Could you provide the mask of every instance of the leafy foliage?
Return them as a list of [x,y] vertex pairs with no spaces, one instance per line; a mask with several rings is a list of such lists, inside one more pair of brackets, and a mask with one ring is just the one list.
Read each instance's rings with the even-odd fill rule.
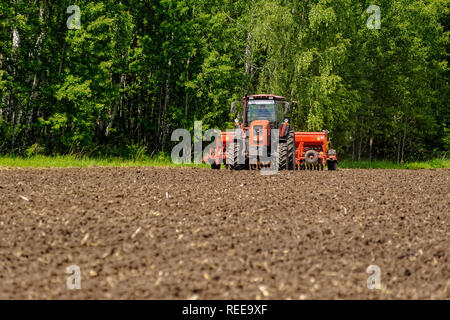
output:
[[177,128],[186,128],[192,132],[194,120],[203,120],[203,130],[211,128],[225,129],[232,124],[228,109],[230,102],[250,93],[274,93],[299,102],[293,114],[293,122],[298,130],[329,130],[335,148],[348,158],[390,159],[397,162],[426,159],[444,154],[450,149],[448,70],[447,60],[449,0],[378,0],[381,11],[381,29],[369,29],[366,24],[370,14],[365,11],[373,2],[350,0],[180,0],[75,1],[81,10],[81,28],[70,30],[65,26],[69,15],[65,10],[74,3],[68,0],[42,1],[16,0],[0,0],[0,152],[25,154],[78,152],[99,155],[142,157],[144,153],[154,154],[171,149],[170,133]]

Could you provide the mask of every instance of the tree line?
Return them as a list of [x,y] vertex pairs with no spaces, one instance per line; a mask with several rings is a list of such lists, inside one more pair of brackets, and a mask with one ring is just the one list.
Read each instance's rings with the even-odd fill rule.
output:
[[151,155],[161,151],[168,152],[174,143],[170,139],[172,131],[178,128],[193,130],[194,120],[202,120],[204,130],[211,128],[227,129],[232,125],[233,115],[229,115],[229,103],[251,93],[273,93],[298,102],[291,118],[295,128],[304,131],[329,130],[333,145],[343,157],[350,159],[388,159],[399,162],[442,156],[450,149],[448,70],[447,60],[449,13],[449,0],[126,0],[122,1],[48,0],[0,0],[0,153],[73,153],[122,156],[141,147]]

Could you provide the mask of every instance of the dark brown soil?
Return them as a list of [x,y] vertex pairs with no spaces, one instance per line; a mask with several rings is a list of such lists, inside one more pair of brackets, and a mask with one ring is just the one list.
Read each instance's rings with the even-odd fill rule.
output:
[[[357,170],[281,172],[273,176],[262,176],[257,172],[215,171],[197,168],[96,168],[74,169],[0,169],[0,299],[312,299],[418,299],[450,299],[450,170]],[[66,267],[77,264],[81,269],[81,290],[69,290],[66,286]],[[381,290],[368,290],[366,267],[377,264],[381,270]]]

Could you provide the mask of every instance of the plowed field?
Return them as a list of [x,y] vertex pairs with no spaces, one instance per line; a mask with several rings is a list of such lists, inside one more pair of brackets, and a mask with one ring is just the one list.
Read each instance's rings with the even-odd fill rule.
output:
[[[18,169],[0,168],[0,299],[273,299],[450,299],[450,170],[357,170],[280,172],[272,176],[263,176],[253,171],[218,171],[200,168],[105,168],[65,169]],[[72,265],[79,266],[81,273],[81,290],[68,290],[66,268]],[[377,265],[380,269],[381,289],[367,289],[368,265]]]

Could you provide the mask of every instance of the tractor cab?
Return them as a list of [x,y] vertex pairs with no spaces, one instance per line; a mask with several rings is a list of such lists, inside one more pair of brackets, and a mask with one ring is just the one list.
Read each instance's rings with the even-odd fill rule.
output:
[[[273,95],[245,95],[241,103],[241,107],[238,111],[238,117],[235,121],[235,125],[240,125],[244,131],[248,129],[254,121],[265,121],[269,123],[270,128],[279,128],[286,119],[286,115],[290,113],[290,106],[288,102],[286,102],[284,97]],[[230,113],[235,113],[238,102],[233,102],[231,106]]]

